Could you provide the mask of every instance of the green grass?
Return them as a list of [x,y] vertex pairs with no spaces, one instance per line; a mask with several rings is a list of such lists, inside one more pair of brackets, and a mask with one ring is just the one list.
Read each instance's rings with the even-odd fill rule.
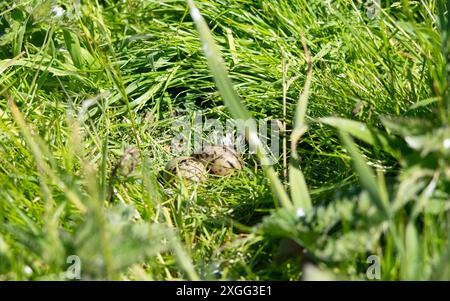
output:
[[[173,280],[178,279],[235,280],[366,279],[367,259],[372,254],[380,258],[381,280],[450,279],[449,252],[450,135],[449,56],[449,11],[442,0],[384,1],[378,19],[370,20],[363,1],[251,1],[199,0],[194,2],[207,23],[194,24],[186,1],[89,0],[76,7],[74,1],[18,0],[0,2],[0,280],[23,280],[66,279],[69,254],[81,257],[81,279]],[[159,172],[175,154],[170,150],[171,127],[179,116],[190,116],[200,110],[209,118],[229,119],[250,115],[257,119],[279,119],[286,125],[288,173],[284,169],[282,157],[273,169],[260,167],[261,156],[246,156],[244,170],[230,177],[213,178],[202,184],[165,187],[158,178]],[[51,8],[56,5],[66,10],[59,18]],[[307,210],[303,218],[295,216],[299,206]],[[139,156],[126,156],[133,147]],[[204,56],[205,45],[214,51]],[[123,170],[134,165],[131,174]]]

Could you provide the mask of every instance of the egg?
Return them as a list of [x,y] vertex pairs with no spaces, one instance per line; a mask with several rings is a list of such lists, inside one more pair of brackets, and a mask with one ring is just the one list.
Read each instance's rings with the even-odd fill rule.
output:
[[204,164],[200,161],[195,158],[191,157],[186,157],[178,157],[173,159],[166,164],[164,172],[164,179],[169,182],[173,180],[175,176],[189,181],[196,182],[200,182],[206,180],[206,169]]
[[211,145],[203,148],[202,152],[196,156],[206,167],[209,172],[215,175],[224,176],[228,175],[232,173],[236,170],[242,170],[242,161],[240,157],[237,152],[233,149],[229,147],[221,145]]

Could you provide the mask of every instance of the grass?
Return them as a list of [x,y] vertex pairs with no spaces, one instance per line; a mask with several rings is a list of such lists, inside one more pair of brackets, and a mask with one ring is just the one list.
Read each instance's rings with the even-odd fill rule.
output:
[[[67,279],[68,255],[80,256],[82,279],[144,280],[206,279],[237,280],[290,280],[323,278],[348,280],[367,279],[369,255],[377,255],[383,280],[429,279],[449,279],[449,127],[448,60],[449,20],[444,0],[384,1],[378,18],[370,19],[363,1],[194,1],[206,23],[194,22],[186,1],[84,1],[78,7],[74,1],[18,0],[0,2],[0,219],[0,280]],[[256,119],[279,119],[286,128],[285,164],[282,157],[273,168],[261,168],[261,156],[245,156],[245,169],[231,177],[213,178],[202,184],[164,187],[157,174],[175,154],[170,147],[173,123],[180,117],[194,118],[194,111],[201,111],[206,117],[224,119],[252,116]],[[304,217],[297,216],[299,208],[307,209]],[[54,7],[65,9],[60,17]]]

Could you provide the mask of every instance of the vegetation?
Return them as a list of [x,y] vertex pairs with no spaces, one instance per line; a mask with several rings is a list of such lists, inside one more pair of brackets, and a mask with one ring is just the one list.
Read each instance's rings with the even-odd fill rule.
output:
[[[450,29],[449,2],[441,0],[383,1],[382,7],[368,7],[366,1],[278,0],[219,0],[215,1],[141,0],[3,0],[0,9],[0,280],[71,280],[74,254],[81,260],[80,279],[145,280],[220,280],[379,279],[373,268],[379,266],[381,280],[450,279],[450,90]],[[160,172],[175,155],[171,146],[173,126],[180,117],[192,119],[199,110],[209,118],[234,119],[280,120],[288,143],[284,144],[277,164],[266,167],[264,153],[246,155],[244,170],[225,177],[212,177],[201,184],[188,184],[181,180],[169,187],[160,180]]]

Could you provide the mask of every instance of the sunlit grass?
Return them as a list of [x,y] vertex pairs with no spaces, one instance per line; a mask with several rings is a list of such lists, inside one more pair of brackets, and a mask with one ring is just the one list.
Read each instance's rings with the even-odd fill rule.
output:
[[[448,40],[448,8],[438,6],[442,1],[390,1],[375,20],[368,18],[363,1],[194,1],[211,32],[205,27],[198,33],[186,1],[86,1],[78,8],[70,1],[28,1],[0,2],[0,220],[0,279],[65,279],[67,255],[78,255],[88,268],[82,271],[82,279],[301,279],[305,263],[310,263],[340,279],[366,279],[367,255],[376,254],[382,259],[383,279],[449,278],[448,269],[442,263],[448,259],[448,153],[443,149],[412,151],[403,137],[419,135],[436,138],[436,144],[446,141],[448,118],[448,63],[439,42]],[[300,138],[292,155],[290,142],[285,152],[291,161],[291,180],[285,178],[282,160],[265,173],[255,156],[247,156],[244,170],[231,177],[213,178],[202,184],[166,188],[158,180],[158,173],[175,154],[170,149],[172,122],[199,109],[208,117],[278,119],[287,125],[286,137]],[[129,147],[137,148],[140,157],[132,174],[111,173]],[[395,128],[385,116],[423,118],[431,124],[421,132],[405,121],[405,128]],[[218,46],[209,59],[202,48],[202,34]],[[297,207],[310,209],[304,220],[296,220]],[[52,4],[65,8],[62,16],[55,15]],[[224,64],[218,69],[210,68],[222,55]]]

